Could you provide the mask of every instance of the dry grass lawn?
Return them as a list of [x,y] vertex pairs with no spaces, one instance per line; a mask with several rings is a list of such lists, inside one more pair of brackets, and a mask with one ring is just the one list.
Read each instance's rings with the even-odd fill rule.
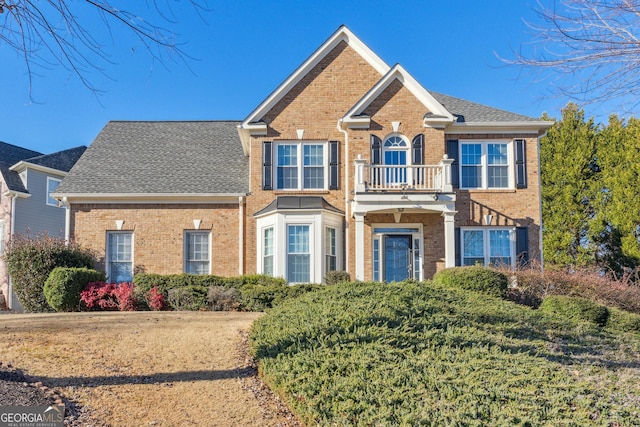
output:
[[240,351],[241,331],[247,331],[258,313],[214,312],[156,312],[104,313],[81,313],[30,315],[0,315],[0,362],[8,363],[39,379],[90,410],[90,419],[95,425],[130,426],[267,426],[280,425],[281,420],[250,391],[247,364]]

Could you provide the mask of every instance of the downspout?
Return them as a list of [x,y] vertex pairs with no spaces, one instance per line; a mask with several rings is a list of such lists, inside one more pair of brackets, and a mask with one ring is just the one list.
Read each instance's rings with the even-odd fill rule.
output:
[[344,171],[345,178],[344,182],[345,200],[345,217],[344,240],[344,246],[345,250],[344,259],[344,271],[349,271],[349,214],[350,216],[349,209],[350,205],[349,200],[349,173],[350,167],[348,158],[349,150],[349,144],[348,131],[342,128],[343,119],[338,119],[337,126],[338,131],[344,134],[345,148],[345,160],[344,164],[345,172]]
[[239,264],[238,269],[240,277],[244,274],[243,266],[244,262],[244,196],[240,196],[238,201],[239,205]]
[[65,207],[65,241],[67,245],[70,243],[70,235],[71,213],[71,209],[70,204],[68,201],[67,197],[63,197],[62,202],[64,203]]

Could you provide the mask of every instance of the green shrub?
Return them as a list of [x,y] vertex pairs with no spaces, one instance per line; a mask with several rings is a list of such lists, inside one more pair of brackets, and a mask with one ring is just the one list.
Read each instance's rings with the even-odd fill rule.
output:
[[105,280],[105,273],[85,268],[79,268],[55,267],[45,282],[43,290],[46,300],[50,307],[58,311],[78,311],[80,307],[80,295],[85,285],[91,282],[99,282]]
[[18,235],[14,237],[6,249],[4,257],[17,296],[24,310],[28,312],[51,312],[52,308],[47,301],[43,290],[44,284],[52,270],[57,267],[94,268],[95,258],[92,252],[85,249],[73,242],[66,244],[65,240],[44,235],[33,238]]
[[619,331],[640,333],[640,314],[632,313],[613,307],[609,307],[609,317],[607,321],[607,327]]
[[498,297],[504,297],[508,287],[508,278],[504,273],[490,268],[479,266],[471,266],[469,267],[458,267],[442,270],[434,275],[434,282],[447,287],[461,288],[462,289],[476,291],[486,294]]
[[309,284],[302,284],[298,285],[246,285],[240,289],[242,300],[242,306],[245,311],[264,311],[273,307],[287,300],[294,298],[308,292],[316,290],[322,287],[321,285]]
[[542,312],[555,313],[570,319],[586,321],[599,326],[606,326],[609,315],[609,311],[607,307],[584,298],[555,295],[545,297],[539,308]]
[[189,286],[200,286],[204,287],[215,286],[225,286],[225,279],[221,277],[212,275],[197,275],[184,273],[182,274],[162,275],[158,274],[149,274],[144,273],[140,274],[136,274],[133,281],[136,287],[137,292],[144,293],[148,292],[154,287],[158,287],[156,288],[166,296],[169,290]]
[[207,300],[209,309],[213,311],[229,311],[238,310],[241,305],[241,292],[234,288],[226,288],[222,286],[210,286],[208,290]]
[[325,276],[325,285],[332,285],[346,282],[350,282],[351,278],[349,273],[345,271],[328,271]]
[[174,310],[183,311],[198,311],[207,309],[207,300],[208,288],[203,286],[191,285],[169,290],[167,301]]

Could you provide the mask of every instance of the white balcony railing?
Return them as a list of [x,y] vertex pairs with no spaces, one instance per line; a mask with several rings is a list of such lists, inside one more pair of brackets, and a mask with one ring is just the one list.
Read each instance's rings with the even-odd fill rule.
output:
[[374,165],[366,164],[366,160],[359,158],[355,160],[355,192],[380,191],[397,191],[452,192],[451,177],[451,165],[453,161],[445,156],[437,165]]

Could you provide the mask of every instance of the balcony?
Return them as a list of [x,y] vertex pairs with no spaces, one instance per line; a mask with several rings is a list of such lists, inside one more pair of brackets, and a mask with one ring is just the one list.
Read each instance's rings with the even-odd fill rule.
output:
[[366,160],[359,158],[355,160],[355,178],[354,189],[356,194],[371,193],[452,193],[451,170],[452,160],[446,156],[436,165],[376,165],[366,164]]

